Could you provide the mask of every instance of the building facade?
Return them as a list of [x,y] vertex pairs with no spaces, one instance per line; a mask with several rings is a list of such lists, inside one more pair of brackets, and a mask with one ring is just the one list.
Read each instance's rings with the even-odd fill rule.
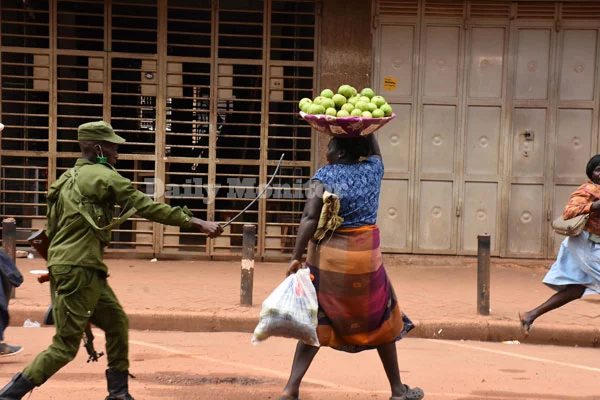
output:
[[289,248],[302,211],[303,182],[311,175],[315,150],[314,133],[297,116],[297,100],[313,95],[317,78],[318,11],[315,1],[206,0],[42,1],[5,0],[1,2],[1,120],[6,126],[1,138],[1,215],[16,217],[21,237],[45,224],[45,190],[58,176],[71,166],[80,153],[76,138],[76,127],[85,121],[106,119],[128,142],[120,147],[119,170],[139,188],[159,201],[188,207],[200,218],[225,222],[248,205],[273,172],[282,153],[286,154],[271,195],[253,204],[246,213],[227,228],[223,236],[211,242],[199,232],[158,225],[134,217],[114,231],[111,252],[169,255],[224,255],[241,252],[243,223],[257,224],[259,255],[285,253]]
[[322,89],[349,83],[359,88],[370,86],[387,98],[398,117],[378,132],[386,167],[379,217],[384,250],[391,253],[476,254],[477,234],[491,234],[493,256],[544,258],[554,256],[560,239],[552,233],[549,222],[558,215],[572,190],[585,180],[584,165],[598,150],[598,37],[600,26],[600,5],[592,2],[441,0],[304,0],[86,0],[3,0],[0,4],[0,119],[6,127],[0,138],[0,217],[16,217],[21,241],[32,230],[44,226],[46,188],[79,157],[75,127],[90,120],[106,119],[129,141],[120,148],[119,170],[155,200],[188,207],[199,217],[225,222],[247,206],[270,178],[282,153],[286,153],[273,187],[217,240],[207,240],[203,234],[133,218],[115,231],[110,252],[140,255],[217,257],[240,254],[243,223],[257,224],[257,256],[264,258],[289,257],[304,203],[306,181],[322,163],[327,140],[297,117],[297,101],[303,97],[313,97]]
[[[585,166],[591,155],[598,153],[598,103],[600,2],[550,1],[388,1],[380,0],[375,13],[374,81],[392,104],[398,117],[380,132],[386,166],[386,177],[381,202],[380,217],[385,247],[390,251],[441,254],[476,254],[478,234],[491,234],[492,254],[508,257],[550,258],[556,254],[561,238],[552,232],[550,222],[561,214],[571,192],[586,180]],[[385,92],[384,85],[394,90]]]

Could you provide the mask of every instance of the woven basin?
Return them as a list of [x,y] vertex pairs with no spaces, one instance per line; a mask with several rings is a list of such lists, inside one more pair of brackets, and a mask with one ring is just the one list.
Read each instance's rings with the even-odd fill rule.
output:
[[343,117],[335,117],[327,115],[315,115],[307,114],[301,111],[300,116],[310,124],[315,129],[331,136],[338,137],[342,136],[353,137],[365,136],[374,132],[396,117],[395,113],[388,117],[380,118],[367,118],[355,116]]

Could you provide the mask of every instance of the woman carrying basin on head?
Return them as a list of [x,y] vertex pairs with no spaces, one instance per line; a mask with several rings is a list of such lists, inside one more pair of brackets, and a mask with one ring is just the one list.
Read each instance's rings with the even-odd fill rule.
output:
[[[317,292],[319,305],[317,334],[320,344],[339,350],[353,353],[376,348],[391,386],[392,400],[419,399],[425,397],[421,388],[411,388],[402,383],[399,371],[395,343],[414,327],[412,323],[401,311],[394,291],[383,266],[380,248],[380,232],[376,224],[380,190],[384,171],[380,150],[375,134],[366,137],[352,138],[334,137],[329,143],[327,155],[328,164],[317,171],[311,182],[311,192],[308,197],[299,227],[292,259],[287,270],[288,275],[303,267],[301,262],[304,251],[308,245],[306,265],[314,276],[313,283]],[[298,399],[301,381],[319,349],[299,342],[296,351],[289,380],[279,400]]]

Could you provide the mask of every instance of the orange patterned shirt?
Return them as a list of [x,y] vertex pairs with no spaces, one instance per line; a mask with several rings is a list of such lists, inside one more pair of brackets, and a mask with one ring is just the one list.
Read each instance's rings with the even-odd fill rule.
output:
[[590,217],[588,220],[584,229],[589,232],[600,235],[600,212],[590,212],[590,209],[594,201],[600,199],[600,185],[597,185],[590,181],[580,186],[575,192],[573,192],[564,210],[563,215],[563,219],[569,219],[585,213],[590,213]]

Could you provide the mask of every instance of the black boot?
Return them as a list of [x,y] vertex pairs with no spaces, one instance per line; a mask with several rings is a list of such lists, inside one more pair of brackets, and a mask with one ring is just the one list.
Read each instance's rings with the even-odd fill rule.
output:
[[107,384],[109,395],[105,400],[134,400],[134,398],[129,394],[128,389],[128,381],[129,371],[116,371],[111,369],[107,369],[106,372]]
[[12,379],[0,392],[0,400],[19,400],[23,398],[27,393],[34,389],[35,386],[33,384],[26,376],[19,372]]

